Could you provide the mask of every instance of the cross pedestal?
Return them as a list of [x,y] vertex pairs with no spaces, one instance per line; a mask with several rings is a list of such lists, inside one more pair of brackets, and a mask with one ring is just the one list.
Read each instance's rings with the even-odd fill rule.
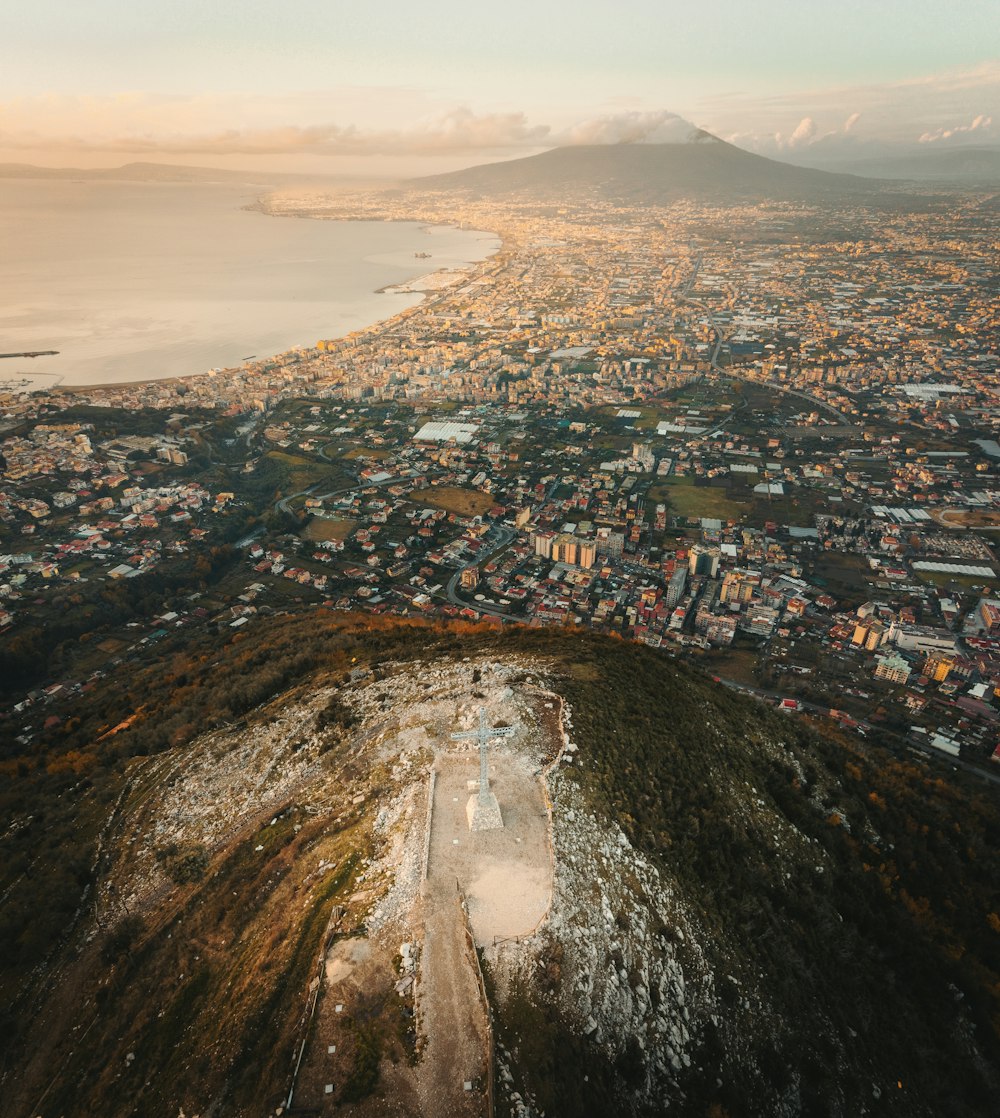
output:
[[513,736],[515,727],[494,728],[487,725],[485,708],[479,707],[479,726],[475,730],[450,734],[453,740],[477,740],[479,745],[480,763],[480,776],[476,793],[469,799],[466,810],[470,830],[475,831],[497,829],[504,827],[499,805],[495,795],[490,787],[486,749],[490,738],[507,738]]

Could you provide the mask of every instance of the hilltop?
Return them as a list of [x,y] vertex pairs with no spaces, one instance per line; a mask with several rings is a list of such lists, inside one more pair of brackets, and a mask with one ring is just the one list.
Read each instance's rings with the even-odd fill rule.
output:
[[[423,924],[438,916],[421,884],[429,767],[464,762],[448,738],[481,707],[516,734],[496,755],[500,800],[513,836],[521,797],[549,798],[551,882],[530,869],[542,910],[501,912],[480,868],[462,880],[496,1025],[498,1102],[522,1115],[675,1114],[980,1115],[995,1095],[1000,1067],[995,949],[1000,919],[992,907],[1000,818],[995,796],[959,775],[939,781],[934,765],[820,732],[715,686],[709,677],[654,650],[586,633],[421,624],[303,611],[259,621],[254,633],[174,635],[93,689],[67,722],[49,725],[26,757],[15,742],[5,750],[3,920],[4,1088],[9,1114],[273,1114],[286,1098],[295,1057],[302,1056],[296,1101],[317,1111],[351,1101],[359,1114],[428,1112],[422,1102],[441,1047],[434,988],[425,974]],[[486,1082],[478,1076],[464,1107],[479,1114]],[[470,833],[456,822],[459,852]],[[446,834],[430,855],[453,849]]]

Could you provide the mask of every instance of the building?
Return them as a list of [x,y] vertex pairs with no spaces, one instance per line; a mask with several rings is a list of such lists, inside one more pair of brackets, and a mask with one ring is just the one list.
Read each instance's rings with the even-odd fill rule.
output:
[[923,674],[933,681],[938,683],[945,682],[955,665],[954,658],[946,656],[932,654],[927,656],[923,669]]
[[603,527],[597,529],[596,547],[597,553],[614,558],[620,558],[624,550],[624,534],[612,531]]
[[705,626],[704,635],[709,642],[718,646],[727,646],[733,643],[737,629],[736,617],[729,615],[718,615],[712,617]]
[[668,608],[672,608],[680,601],[684,594],[687,585],[688,573],[687,569],[683,567],[679,567],[672,575],[668,583],[665,595],[665,603]]
[[648,444],[636,443],[632,446],[632,457],[640,466],[644,472],[652,472],[655,468],[655,457],[651,449]]
[[535,555],[548,559],[552,557],[552,547],[555,537],[554,533],[535,533],[531,536]]
[[1000,633],[1000,601],[984,599],[979,604],[979,614],[985,631],[991,636]]
[[577,564],[578,554],[578,542],[574,536],[567,533],[559,533],[552,542],[551,549],[551,557],[554,561],[572,565]]
[[463,444],[471,442],[478,429],[477,425],[453,422],[449,421],[437,422],[432,421],[424,424],[416,434],[413,439],[418,442],[449,442],[453,441],[458,444]]
[[876,660],[875,678],[896,684],[906,684],[911,674],[910,664],[896,653],[888,656],[880,657]]
[[720,595],[720,601],[724,603],[730,602],[745,603],[751,601],[755,592],[760,586],[760,575],[750,571],[735,570],[727,573],[724,578]]
[[771,636],[780,618],[779,610],[770,607],[759,605],[749,609],[744,619],[744,627],[754,635],[765,636]]
[[922,653],[955,653],[957,649],[956,638],[949,631],[922,626],[904,625],[897,622],[890,627],[887,638],[901,650]]
[[473,565],[462,569],[460,576],[460,584],[463,589],[470,590],[474,589],[478,586],[480,579],[479,569],[477,565]]
[[691,575],[715,578],[718,573],[721,554],[720,547],[706,547],[702,545],[693,545],[688,554],[688,568]]

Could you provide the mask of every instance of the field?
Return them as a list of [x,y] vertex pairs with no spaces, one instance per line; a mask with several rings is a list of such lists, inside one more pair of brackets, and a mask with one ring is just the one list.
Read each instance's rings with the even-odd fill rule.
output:
[[331,540],[345,540],[355,526],[355,522],[348,519],[331,519],[323,517],[313,517],[301,532],[301,538],[314,542],[319,542]]
[[444,486],[420,490],[419,502],[422,506],[436,508],[465,517],[481,516],[493,506],[494,502],[492,495],[479,490],[466,489],[458,487]]
[[[390,453],[387,449],[368,447],[357,447],[346,452],[342,457],[345,461],[352,461],[358,459],[367,458],[381,461],[388,457]],[[330,448],[335,444],[331,444],[326,448],[329,453]]]
[[706,517],[726,520],[733,519],[738,520],[750,510],[748,505],[734,499],[725,487],[695,486],[693,477],[685,476],[657,483],[651,486],[647,496],[650,502],[668,502],[670,514],[685,517]]
[[969,528],[992,529],[1000,528],[1000,513],[987,510],[941,509],[932,511],[930,515],[937,522],[949,528]]
[[319,481],[331,477],[333,471],[330,465],[301,455],[280,451],[271,451],[265,456],[280,466],[284,475],[284,480],[281,488],[285,494],[303,490]]
[[711,673],[747,686],[755,687],[759,686],[754,670],[757,660],[757,652],[746,648],[732,648],[715,650],[706,658],[705,667]]
[[928,584],[948,590],[958,589],[966,592],[971,591],[980,586],[989,586],[992,593],[1000,579],[991,579],[982,575],[961,575],[952,573],[917,570],[913,572],[917,579]]

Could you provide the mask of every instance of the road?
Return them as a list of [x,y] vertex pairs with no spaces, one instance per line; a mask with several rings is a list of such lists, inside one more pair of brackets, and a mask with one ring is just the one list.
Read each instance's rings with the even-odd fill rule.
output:
[[[994,785],[1000,785],[1000,773],[996,773],[947,754],[925,743],[907,736],[906,744],[920,750],[942,763],[958,768],[975,775]],[[728,688],[748,694],[763,701],[778,703],[788,697],[776,692],[754,687],[713,675],[713,679]],[[800,712],[820,715],[829,718],[831,708],[802,700],[798,700]],[[879,730],[863,719],[858,719],[857,728],[863,737],[871,734],[878,735]]]
[[[485,1094],[488,1077],[488,1025],[477,982],[472,950],[467,938],[455,880],[430,880],[426,886],[424,944],[418,993],[422,1027],[427,1039],[418,1075],[418,1089],[423,1113],[450,1118],[485,1118],[490,1108]],[[464,1088],[466,1082],[473,1084],[469,1091]]]
[[497,526],[495,530],[500,537],[499,541],[472,561],[457,569],[449,580],[446,589],[449,602],[454,605],[463,607],[470,606],[479,612],[507,618],[508,614],[506,610],[494,608],[485,603],[478,602],[470,603],[458,596],[456,589],[463,571],[471,567],[484,563],[493,555],[509,545],[516,535],[516,530],[512,528]]
[[742,373],[730,365],[725,368],[719,367],[718,358],[722,347],[732,331],[717,323],[703,302],[690,294],[696,284],[702,261],[700,252],[695,261],[693,272],[682,288],[680,299],[698,306],[705,313],[709,327],[713,330],[716,336],[716,342],[708,360],[712,370],[718,374],[798,397],[808,402],[816,408],[833,416],[846,426],[855,426],[855,421],[827,402],[807,392],[769,381],[763,382]]

